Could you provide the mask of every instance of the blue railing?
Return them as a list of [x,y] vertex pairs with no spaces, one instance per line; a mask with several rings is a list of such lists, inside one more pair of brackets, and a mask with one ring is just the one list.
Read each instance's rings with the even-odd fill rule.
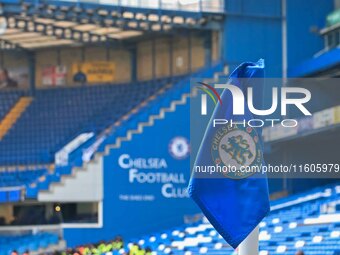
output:
[[[56,2],[73,2],[79,4],[83,4],[87,3],[96,4],[110,5],[120,7],[126,7],[150,9],[170,10],[177,11],[200,12],[209,12],[220,13],[224,12],[224,0],[57,0]],[[35,0],[37,1],[34,2],[44,2]]]

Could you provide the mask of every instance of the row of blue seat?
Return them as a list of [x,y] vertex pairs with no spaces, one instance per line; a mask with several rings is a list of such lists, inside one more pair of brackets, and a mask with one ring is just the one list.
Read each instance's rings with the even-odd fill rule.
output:
[[[306,218],[316,218],[322,215],[326,215],[321,208],[326,205],[330,205],[339,202],[340,185],[331,185],[313,190],[308,193],[298,195],[273,202],[272,204],[279,205],[283,205],[288,202],[293,202],[300,198],[300,202],[280,209],[274,210],[260,223],[260,255],[270,255],[289,254],[294,255],[297,250],[303,250],[306,255],[338,255],[340,251],[340,222],[305,224]],[[189,255],[198,254],[205,254],[209,255],[222,254],[233,254],[233,250],[215,230],[205,218],[201,221],[177,227],[164,231],[145,236],[139,239],[133,239],[130,243],[138,243],[143,247],[151,247],[158,255],[173,254]],[[315,197],[320,192],[328,192],[327,196]],[[335,214],[340,213],[340,209],[337,206],[332,213]],[[128,244],[124,249],[128,251]],[[314,199],[308,199],[314,196]],[[332,218],[332,214],[328,215]]]
[[46,248],[51,245],[55,245],[59,242],[59,238],[57,234],[51,233],[46,232],[46,233],[31,234],[10,236],[0,235],[0,255],[9,255],[14,249],[20,254],[24,253],[27,249],[31,252],[38,251],[39,249]]
[[22,186],[26,185],[27,186],[38,179],[39,178],[47,173],[47,169],[37,169],[33,170],[29,170],[19,171],[21,170],[14,171],[10,171],[0,172],[0,187],[15,187]]
[[[168,83],[168,79],[132,84],[99,85],[95,86],[58,89],[43,89],[37,91],[32,102],[14,125],[0,142],[0,165],[33,164],[53,162],[55,152],[61,148],[80,133],[91,131],[96,133],[100,132],[147,98],[154,94]],[[0,92],[1,97],[7,98],[10,94],[6,92]]]

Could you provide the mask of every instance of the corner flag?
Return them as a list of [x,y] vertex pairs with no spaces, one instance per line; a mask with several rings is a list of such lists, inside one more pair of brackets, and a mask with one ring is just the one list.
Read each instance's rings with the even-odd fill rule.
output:
[[[261,171],[249,172],[244,171],[246,167],[261,170],[261,166],[264,164],[261,134],[261,128],[247,126],[247,121],[254,118],[244,102],[244,115],[234,114],[232,92],[225,88],[221,96],[223,104],[217,104],[204,135],[195,163],[188,189],[190,197],[196,202],[210,222],[226,241],[235,249],[242,242],[267,214],[270,211],[267,178]],[[245,92],[250,85],[256,90],[259,80],[263,83],[264,71],[264,64],[261,60],[256,63],[244,63],[237,67],[230,76],[229,83]],[[228,124],[220,125],[214,125],[216,119],[228,120]],[[206,169],[214,169],[214,175],[209,177],[207,172],[202,170],[204,165]],[[262,97],[262,87],[257,90],[260,99]]]

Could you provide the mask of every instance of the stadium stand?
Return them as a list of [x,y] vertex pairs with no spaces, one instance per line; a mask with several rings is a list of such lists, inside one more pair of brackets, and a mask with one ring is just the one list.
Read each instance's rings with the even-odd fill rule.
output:
[[2,172],[0,172],[0,187],[12,187],[28,185],[37,180],[38,178],[47,173],[47,169],[35,169],[33,170],[23,170],[25,171],[18,170]]
[[13,127],[3,138],[0,146],[1,156],[0,163],[4,165],[50,163],[53,159],[54,153],[81,132],[88,131],[99,132],[125,114],[133,108],[165,85],[166,80],[150,82],[138,84],[105,85],[82,88],[60,89],[49,89],[37,91],[32,103]]
[[[0,165],[33,164],[42,164],[51,163],[54,159],[55,152],[61,148],[79,134],[85,132],[90,132],[99,133],[135,108],[145,100],[170,83],[168,78],[134,84],[125,84],[101,85],[86,87],[77,87],[66,89],[62,88],[54,89],[46,89],[37,91],[33,101],[14,125],[3,138],[0,145]],[[181,77],[171,78],[175,84],[168,94],[161,96],[152,102],[151,108],[144,105],[144,110],[150,108],[155,111],[183,93],[184,92],[178,89],[184,86],[191,80],[188,78],[176,83]],[[204,77],[211,77],[215,70],[221,69],[220,63],[214,69],[196,72],[196,75],[206,75]],[[135,118],[136,123],[142,119]]]
[[[189,198],[185,197],[189,174],[187,170],[193,149],[193,139],[187,135],[189,123],[182,111],[189,111],[190,79],[218,77],[221,83],[226,77],[216,76],[225,66],[224,75],[244,61],[266,60],[266,77],[339,77],[339,33],[340,29],[339,0],[311,0],[306,9],[306,1],[263,0],[118,0],[114,1],[100,0],[0,0],[0,69],[8,70],[7,78],[0,72],[0,255],[22,255],[28,249],[31,254],[96,255],[206,254],[210,255],[237,254],[202,215],[193,215],[183,226],[183,216],[198,213],[198,207],[191,211]],[[260,255],[286,254],[295,255],[296,250],[303,250],[306,255],[340,255],[340,186],[335,184],[272,201],[272,212],[260,224]],[[327,85],[311,91],[316,102],[311,111],[314,116],[301,118],[292,111],[286,117],[297,118],[302,125],[290,132],[278,125],[271,129],[264,129],[265,159],[268,164],[282,160],[284,164],[315,159],[322,163],[338,164],[340,113],[338,86]],[[334,181],[325,179],[305,181],[287,178],[268,181],[273,197],[279,197]],[[141,179],[130,179],[130,172],[142,177],[155,171],[177,177],[182,183],[174,181],[148,183]],[[81,135],[90,135],[87,140],[66,152],[68,160],[59,164],[56,156]],[[134,162],[147,162],[154,159],[166,162],[166,167],[133,166]],[[120,155],[128,154],[132,167],[119,164]],[[185,159],[176,155],[183,147],[183,139],[187,150]],[[124,235],[124,241],[105,241],[118,234]],[[177,133],[171,125],[184,128]],[[214,61],[224,62],[212,67]],[[73,248],[65,249],[65,242]],[[52,233],[55,227],[60,233]]]
[[[182,94],[190,92],[190,77],[181,77],[172,78],[173,86],[167,85],[170,79],[163,79],[135,84],[102,85],[87,87],[76,87],[69,89],[46,89],[37,91],[32,103],[0,143],[0,165],[30,164],[53,163],[55,152],[79,134],[86,132],[94,132],[102,141],[98,149],[99,152],[103,152],[106,146],[115,143],[118,137],[125,137],[128,131],[138,128],[139,123],[147,121],[150,115],[159,113],[161,108],[169,107],[172,101],[180,99]],[[26,191],[26,198],[36,198],[39,190],[47,190],[51,182],[59,182],[62,175],[71,174],[73,166],[82,166],[82,152],[93,145],[97,139],[92,139],[76,149],[70,157],[70,164],[66,166],[57,166],[49,172],[47,167],[34,169],[14,169],[1,173],[1,187],[20,187],[20,190]],[[212,67],[204,68],[194,73],[193,77],[203,77],[210,78],[222,70],[223,65],[219,63]],[[20,93],[13,93],[15,99],[19,101]],[[21,196],[17,196],[15,200],[19,200]],[[7,95],[8,92],[2,92],[1,94]]]
[[45,249],[49,246],[58,244],[59,238],[57,234],[49,233],[45,232],[43,233],[33,234],[29,234],[18,236],[10,236],[0,235],[0,255],[6,255],[10,254],[14,249],[20,254],[24,253],[27,249],[31,252],[36,252],[39,250],[41,251]]
[[[139,123],[147,121],[150,116],[160,112],[161,108],[169,107],[172,101],[179,100],[182,94],[190,92],[190,77],[178,77],[173,80],[173,86],[165,86],[170,83],[169,79],[164,79],[136,84],[106,85],[86,87],[47,89],[38,91],[33,102],[19,120],[0,143],[0,159],[1,165],[20,163],[20,164],[49,163],[54,162],[54,154],[63,146],[79,134],[86,132],[93,132],[103,139],[97,151],[103,152],[106,145],[115,144],[117,137],[125,137],[128,131],[138,128]],[[69,166],[56,166],[53,172],[45,168],[36,172],[29,170],[23,170],[3,173],[4,177],[2,187],[19,186],[27,189],[26,198],[36,198],[39,190],[46,190],[51,182],[59,182],[62,175],[71,173],[73,167],[83,165],[82,157],[83,151],[91,147],[97,139],[92,139],[72,152]],[[204,68],[194,73],[192,77],[203,77],[210,78],[223,69],[223,65],[219,63],[212,67]],[[16,180],[16,186],[11,181],[19,173],[25,177],[24,181],[20,178]],[[5,184],[9,180],[9,185]]]
[[[260,224],[260,255],[273,255],[277,254],[294,255],[297,250],[302,250],[309,255],[335,255],[339,253],[340,238],[340,209],[338,197],[340,190],[339,184],[316,188],[309,191],[273,201],[271,207],[272,211]],[[133,239],[125,242],[123,248],[116,250],[111,246],[111,242],[103,242],[97,245],[83,246],[66,250],[65,254],[112,254],[126,254],[130,249],[153,250],[152,254],[182,254],[186,255],[199,254],[217,255],[221,254],[233,254],[233,250],[214,229],[204,217],[203,219],[174,228],[144,236],[138,239]],[[84,247],[95,247],[96,253],[90,251],[84,252]],[[1,254],[7,254],[1,246]],[[13,246],[12,249],[17,249],[18,246]]]
[[[275,201],[272,204],[272,211],[268,217],[260,223],[260,255],[279,254],[294,255],[296,251],[300,249],[306,252],[306,254],[321,255],[327,254],[332,255],[337,254],[340,243],[340,220],[339,216],[340,210],[338,196],[340,192],[340,185],[319,188],[300,194]],[[203,219],[202,221],[146,236],[138,240],[132,240],[130,244],[135,242],[139,243],[142,247],[150,247],[159,254],[183,254],[187,255],[194,254],[232,254],[233,250],[214,229],[210,223]]]

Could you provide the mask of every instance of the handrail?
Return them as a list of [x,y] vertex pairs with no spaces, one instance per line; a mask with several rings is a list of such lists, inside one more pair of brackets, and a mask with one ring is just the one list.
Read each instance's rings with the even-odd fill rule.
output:
[[13,187],[0,187],[0,192],[3,191],[15,191],[20,190],[24,188],[24,186],[17,186]]
[[60,224],[53,224],[51,225],[30,225],[12,226],[1,226],[0,229],[0,234],[1,232],[20,231],[32,231],[36,232],[41,231],[49,231],[54,230],[58,231],[62,229],[62,225]]
[[[151,0],[93,0],[55,0],[52,2],[63,2],[67,3],[74,2],[78,7],[82,4],[98,4],[121,7],[125,7],[147,9],[172,10],[176,11],[197,12],[203,12],[224,13],[224,0],[214,0],[216,1],[208,0],[161,0],[157,1]],[[34,0],[34,4],[38,5],[41,3],[45,3],[48,1],[40,0]]]

